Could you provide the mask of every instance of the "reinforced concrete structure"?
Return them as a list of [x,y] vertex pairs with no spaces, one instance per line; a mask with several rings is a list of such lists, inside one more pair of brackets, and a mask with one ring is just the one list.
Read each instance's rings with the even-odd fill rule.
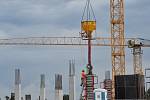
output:
[[21,82],[20,69],[15,69],[15,100],[21,100]]
[[106,88],[108,96],[108,100],[111,100],[112,96],[112,80],[110,78],[110,71],[106,71],[105,74],[104,87],[105,90]]
[[40,100],[45,100],[45,75],[43,74],[41,74],[41,78],[40,91]]
[[55,77],[55,100],[63,100],[63,96],[62,83],[62,75],[58,74],[56,74]]
[[75,92],[76,94],[75,89],[75,61],[74,60],[70,60],[69,63],[69,100],[76,100],[75,95],[76,97]]

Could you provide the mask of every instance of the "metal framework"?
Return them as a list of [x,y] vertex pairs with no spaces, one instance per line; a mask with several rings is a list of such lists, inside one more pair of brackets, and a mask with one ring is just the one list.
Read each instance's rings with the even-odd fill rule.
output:
[[148,88],[148,83],[150,86],[150,76],[147,74],[150,72],[150,68],[146,68],[145,71],[145,91],[147,91],[149,87]]
[[134,47],[133,50],[133,62],[134,74],[138,74],[143,75],[144,73],[143,74],[142,61],[142,56],[143,52],[142,54],[141,46],[136,46],[138,47]]
[[117,75],[125,75],[125,53],[124,46],[115,46],[118,45],[123,45],[125,44],[124,33],[124,0],[110,0],[110,8],[111,30],[111,43],[112,47],[111,45],[112,59],[112,99],[115,99],[115,81],[114,76]]
[[[88,42],[84,40],[83,41],[81,37],[26,37],[24,38],[8,38],[4,39],[6,38],[2,39],[1,37],[0,41],[0,45],[64,45],[73,46],[71,45],[78,46],[84,46],[88,45]],[[112,46],[111,41],[110,43],[111,38],[101,37],[96,37],[98,38],[94,38],[92,41],[91,45],[94,46]],[[135,39],[137,38],[127,38],[125,39],[126,41],[124,45],[117,44],[114,46],[128,46],[128,40]],[[143,45],[146,46],[150,46],[150,45]]]
[[150,44],[150,40],[142,39],[139,38],[139,40],[129,40],[128,43],[128,47],[132,49],[133,57],[133,62],[134,74],[138,74],[143,75],[144,73],[142,66],[142,56],[143,52],[141,48],[141,47],[145,45]]

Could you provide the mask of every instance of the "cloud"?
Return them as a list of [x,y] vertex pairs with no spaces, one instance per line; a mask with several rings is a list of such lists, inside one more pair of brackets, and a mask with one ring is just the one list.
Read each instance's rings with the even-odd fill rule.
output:
[[[78,33],[80,30],[80,22],[83,9],[85,5],[85,1],[77,0],[49,0],[51,1],[47,0],[25,0],[27,1],[22,0],[18,0],[8,1],[10,0],[5,1],[3,0],[1,4],[0,3],[1,10],[0,19],[1,23],[0,28],[1,30],[6,31],[7,34],[11,36],[18,36],[16,35],[22,36],[35,34],[38,35],[38,34],[49,35],[58,34],[58,36],[61,34],[67,35],[66,32],[67,30],[69,34],[70,33]],[[94,2],[96,7],[96,4],[104,4],[101,2]]]
[[[0,4],[2,9],[1,8],[0,20],[1,22],[0,27],[1,31],[4,31],[6,35],[10,36],[10,37],[14,36],[14,37],[18,36],[43,35],[54,35],[61,36],[61,34],[75,33],[77,29],[73,29],[74,24],[75,25],[77,26],[77,23],[74,23],[77,21],[72,21],[76,19],[81,19],[73,16],[78,15],[80,15],[73,12],[75,11],[71,11],[71,9],[75,9],[74,3],[70,1],[65,1],[61,2],[55,1],[47,1],[45,0],[45,2],[39,0],[38,2],[34,0],[32,1],[24,1],[16,0],[14,1],[4,1]],[[78,29],[77,34],[79,31]],[[68,4],[71,3],[71,5]]]
[[130,33],[126,35],[128,35],[129,38],[129,36],[136,37],[150,38],[148,34],[149,34],[149,26],[148,28],[150,21],[148,20],[147,20],[150,16],[148,13],[148,12],[150,8],[148,4],[150,3],[150,1],[145,0],[143,1],[135,1],[135,2],[128,5],[126,5],[126,7],[125,12],[126,10],[125,16],[126,14],[125,18],[126,20],[125,24],[126,29],[125,29],[127,33]]

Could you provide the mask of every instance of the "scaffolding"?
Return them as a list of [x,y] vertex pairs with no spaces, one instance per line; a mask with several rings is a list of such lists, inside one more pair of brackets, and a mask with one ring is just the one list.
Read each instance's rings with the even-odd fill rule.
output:
[[[150,72],[150,68],[146,68],[145,71],[145,91],[149,90],[148,89],[148,83],[149,85],[150,86],[150,73],[148,76],[148,72]],[[149,88],[150,88],[150,87],[149,87]]]

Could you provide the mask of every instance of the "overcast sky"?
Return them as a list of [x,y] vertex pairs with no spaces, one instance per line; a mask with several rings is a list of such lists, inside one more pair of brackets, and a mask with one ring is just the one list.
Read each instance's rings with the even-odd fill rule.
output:
[[[46,90],[47,92],[46,97],[50,100],[54,100],[54,77],[55,73],[59,73],[63,75],[63,85],[64,93],[68,93],[68,63],[70,59],[75,59],[76,65],[76,84],[77,94],[79,97],[80,89],[80,73],[81,69],[85,67],[87,63],[87,52],[86,47],[60,46],[0,46],[0,97],[4,100],[4,95],[10,95],[10,92],[13,92],[14,88],[14,72],[15,68],[21,68],[22,84],[22,97],[26,94],[33,94],[33,100],[37,99],[39,94],[40,78],[40,74],[46,74]],[[0,38],[22,37],[39,36],[75,36],[79,36],[80,28],[80,23],[83,10],[85,4],[85,0],[0,0]],[[150,39],[150,19],[149,21],[150,15],[150,0],[125,0],[125,37],[138,37],[143,38]],[[91,0],[95,14],[97,22],[97,36],[110,36],[109,11],[109,0]],[[104,78],[104,72],[107,70],[111,70],[111,52],[110,47],[94,47],[93,50],[92,59],[95,73],[99,76],[99,81],[102,81]],[[132,62],[132,55],[130,49],[126,48],[126,67],[128,75],[133,73]],[[144,49],[143,62],[143,67],[145,68],[150,67],[149,58],[150,60],[150,48]]]

